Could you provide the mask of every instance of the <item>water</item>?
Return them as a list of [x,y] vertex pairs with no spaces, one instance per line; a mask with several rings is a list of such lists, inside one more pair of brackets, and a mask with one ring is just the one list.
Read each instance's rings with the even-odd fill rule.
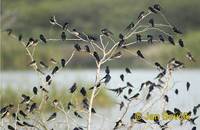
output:
[[[177,71],[173,74],[173,82],[175,83],[175,87],[167,93],[170,98],[170,104],[167,108],[171,109],[175,107],[175,106],[182,109],[180,110],[187,111],[192,108],[196,105],[200,103],[200,97],[199,99],[200,91],[199,85],[200,81],[200,70],[183,70]],[[40,79],[36,73],[31,71],[7,71],[5,72],[1,72],[1,87],[5,87],[8,86],[12,87],[16,89],[21,87],[29,89],[35,86],[40,85]],[[54,77],[53,84],[58,87],[66,87],[71,86],[74,82],[79,81],[84,86],[88,87],[88,82],[92,83],[95,79],[95,70],[66,70],[56,74],[56,77]],[[107,87],[110,88],[114,88],[126,85],[120,81],[119,75],[123,73],[125,76],[125,81],[131,82],[136,88],[140,87],[141,83],[147,80],[153,81],[155,76],[158,72],[154,70],[132,70],[132,74],[127,74],[122,70],[111,70],[111,74],[112,78],[110,82]],[[100,115],[92,117],[94,122],[92,127],[96,130],[102,129],[100,130],[112,129],[114,125],[114,121],[118,119],[124,110],[121,112],[119,112],[118,104],[111,109],[97,108],[98,114]],[[189,92],[186,91],[186,82],[188,81],[192,84]],[[133,112],[134,111],[130,109],[126,115],[130,115],[124,119],[128,121],[130,117]],[[177,87],[179,90],[179,95],[175,97],[174,91]],[[136,108],[135,107],[143,104],[136,105],[136,103],[131,104],[131,108]],[[199,118],[196,122],[198,127],[200,128],[200,121]],[[190,130],[187,126],[182,127],[181,129]],[[155,107],[151,112],[153,113],[159,108]],[[105,72],[101,72],[101,76],[103,76]],[[121,101],[121,98],[118,98],[117,101]],[[100,116],[105,118],[103,119],[98,117]],[[137,110],[138,109],[134,109],[136,113]],[[141,128],[136,128],[139,130]],[[79,121],[84,123],[81,120]],[[198,115],[200,114],[198,111]],[[178,123],[175,124],[178,125]]]

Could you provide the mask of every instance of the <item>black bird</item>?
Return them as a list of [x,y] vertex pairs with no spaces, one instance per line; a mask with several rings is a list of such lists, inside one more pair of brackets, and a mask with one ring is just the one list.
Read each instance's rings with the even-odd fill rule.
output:
[[106,66],[105,72],[106,74],[110,74],[110,71],[109,66]]
[[29,127],[35,127],[35,126],[24,121],[23,124],[24,125],[28,126]]
[[174,113],[172,111],[168,110],[166,110],[166,113],[169,115],[174,115]]
[[151,97],[151,94],[149,92],[146,97],[146,101],[147,100]]
[[2,115],[1,118],[2,119],[7,116],[11,114],[10,113],[7,109]]
[[191,61],[195,62],[195,60],[191,53],[189,52],[187,52],[186,57]]
[[186,84],[187,91],[188,91],[190,87],[190,83],[188,81]]
[[20,104],[25,103],[29,103],[30,99],[30,97],[24,94],[21,95],[21,96],[23,99]]
[[47,120],[47,121],[54,120],[56,118],[57,114],[55,111],[51,116],[50,114],[50,116]]
[[2,114],[8,110],[9,109],[13,107],[15,105],[10,104],[6,106],[2,108],[1,107],[0,114]]
[[127,87],[129,87],[133,88],[134,86],[129,82],[127,82]]
[[29,47],[33,45],[35,41],[33,38],[29,38],[29,40],[27,44],[26,43],[26,47]]
[[88,34],[88,39],[91,41],[97,41],[98,40],[97,37],[89,35]]
[[131,94],[133,90],[130,88],[129,87],[128,91],[129,96]]
[[126,73],[131,73],[131,71],[127,66],[125,69]]
[[125,39],[124,41],[123,39],[119,41],[118,47],[120,48],[124,46],[125,46]]
[[144,59],[144,57],[140,50],[139,51],[138,49],[137,54],[139,57]]
[[145,12],[143,11],[141,11],[138,16],[138,20],[142,19],[144,16]]
[[46,82],[49,82],[51,78],[50,74],[49,76],[48,74],[46,77]]
[[39,34],[41,35],[39,36],[41,41],[45,43],[47,43],[47,41],[44,35],[43,34]]
[[48,68],[48,66],[42,61],[40,61],[40,66],[44,68]]
[[129,99],[133,99],[138,97],[138,96],[141,94],[137,93],[136,94],[129,98]]
[[93,55],[95,58],[98,64],[100,62],[100,58],[97,52],[95,51],[94,50]]
[[157,14],[157,12],[154,8],[150,6],[150,7],[147,8],[153,13]]
[[74,111],[74,115],[79,118],[83,118],[82,117],[77,111]]
[[57,66],[55,66],[54,69],[53,69],[51,74],[54,75],[59,69],[59,67]]
[[65,59],[61,59],[61,65],[64,69],[66,63]]
[[153,8],[154,7],[155,10],[156,8],[156,11],[161,11],[161,8],[159,4],[154,4]]
[[93,107],[91,110],[92,113],[96,113],[96,111]]
[[198,105],[193,107],[193,114],[196,115],[197,114],[197,110],[200,108],[200,104],[198,104]]
[[124,75],[122,74],[121,73],[120,78],[123,82],[124,80]]
[[142,41],[142,39],[140,34],[136,34],[136,39],[138,43]]
[[30,108],[29,112],[33,112],[33,109],[34,111],[37,107],[37,104],[35,103],[33,103]]
[[164,67],[159,64],[161,63],[156,62],[154,63],[155,65],[158,69],[159,70],[165,70],[165,68]]
[[70,93],[74,93],[75,92],[77,88],[76,84],[75,82],[69,90],[70,90]]
[[21,109],[19,112],[20,116],[21,114],[24,118],[27,117],[26,113],[24,113]]
[[175,89],[175,94],[178,95],[178,89]]
[[53,25],[57,24],[56,23],[56,20],[55,16],[51,16],[53,17],[50,17],[49,22]]
[[106,36],[110,36],[114,34],[109,30],[105,28],[106,29],[102,29],[101,31],[103,35],[104,34]]
[[63,30],[68,29],[69,25],[68,21],[67,23],[66,21],[63,26]]
[[25,126],[25,125],[21,123],[20,123],[18,120],[16,124],[20,126]]
[[154,19],[150,19],[149,22],[153,28],[155,26],[154,21]]
[[123,96],[124,98],[125,99],[128,101],[131,101],[126,95]]
[[159,39],[162,43],[163,42],[166,40],[164,38],[160,33],[159,38]]
[[174,114],[176,115],[180,115],[181,113],[181,112],[178,108],[174,108]]
[[36,96],[37,95],[38,91],[37,87],[33,87],[33,92]]
[[87,94],[87,93],[84,87],[82,87],[80,91],[80,93],[84,96],[88,95]]
[[172,28],[174,32],[180,34],[184,34],[174,26],[173,28]]
[[104,82],[106,84],[111,80],[111,76],[108,74],[106,74],[101,80],[105,79]]
[[147,35],[148,41],[148,43],[153,43],[153,36],[151,35]]
[[118,96],[122,93],[125,88],[128,88],[126,87],[118,87],[120,88],[111,89],[107,89],[114,92],[118,95]]
[[72,109],[71,108],[71,106],[74,107],[74,106],[70,101],[67,106],[68,110]]
[[79,44],[78,43],[74,45],[74,47],[77,51],[81,51],[81,48]]
[[5,30],[8,34],[9,35],[11,35],[13,31],[13,30],[9,28]]
[[22,35],[21,33],[18,37],[18,41],[22,41],[23,36]]
[[[126,31],[130,31],[134,26],[134,23],[132,21],[125,29]],[[121,37],[120,39],[122,39]]]
[[120,120],[116,122],[114,127],[113,130],[116,130],[126,125],[122,123],[122,120]]
[[120,112],[124,106],[124,102],[122,101],[121,100],[120,107]]
[[168,36],[168,41],[173,45],[175,45],[174,39],[170,36]]
[[61,38],[63,41],[66,40],[66,36],[65,32],[62,32],[61,34]]
[[120,32],[119,37],[119,39],[122,40],[124,40],[124,34],[123,36]]
[[88,45],[85,45],[85,51],[89,53],[90,53],[90,49]]
[[196,126],[195,126],[190,130],[196,130]]
[[59,103],[57,99],[55,99],[53,100],[53,104],[56,108],[57,107]]
[[164,98],[166,102],[169,102],[169,99],[167,95],[164,95]]
[[13,126],[9,125],[7,126],[9,130],[16,130]]
[[184,43],[182,39],[178,39],[180,40],[178,42],[181,47],[184,47]]
[[[143,118],[142,120],[142,115],[141,115],[137,113],[133,113],[132,117],[131,115],[131,120],[135,119],[137,121],[141,123],[146,123],[146,122]],[[139,115],[136,115],[137,114]]]

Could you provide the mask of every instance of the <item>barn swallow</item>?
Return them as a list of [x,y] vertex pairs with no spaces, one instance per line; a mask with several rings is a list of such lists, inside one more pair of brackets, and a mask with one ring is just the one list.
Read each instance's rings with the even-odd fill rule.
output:
[[77,51],[81,51],[81,48],[79,44],[78,43],[74,45],[74,47]]
[[47,41],[44,35],[42,34],[41,33],[39,37],[42,42],[47,43]]
[[90,53],[90,49],[88,45],[85,45],[85,51],[89,53]]
[[50,114],[50,117],[46,120],[49,121],[54,120],[56,118],[57,114],[55,111],[51,116]]
[[164,98],[166,102],[169,102],[169,99],[167,95],[164,95]]
[[65,59],[61,59],[61,65],[64,69],[66,63]]
[[74,111],[74,115],[79,118],[83,118],[82,117],[77,111]]
[[196,125],[195,120],[198,119],[199,116],[195,116],[197,117],[191,118],[188,120],[191,124]]
[[30,97],[24,94],[21,95],[21,96],[23,99],[20,104],[25,103],[29,103],[30,101]]
[[133,90],[130,88],[129,87],[128,91],[129,96],[131,94]]
[[154,63],[155,65],[158,69],[159,70],[165,70],[165,68],[161,65],[159,64],[161,63],[156,62]]
[[184,47],[184,43],[182,39],[178,39],[180,40],[178,42],[181,47]]
[[143,11],[141,11],[138,16],[138,20],[142,19],[144,16],[145,12]]
[[193,107],[193,114],[196,115],[197,114],[197,110],[200,108],[200,104],[198,104],[198,105]]
[[[134,23],[132,21],[125,29],[126,31],[130,31],[134,26]],[[120,39],[122,39],[121,37]]]
[[122,97],[128,101],[132,101],[125,95]]
[[75,92],[77,88],[76,84],[75,82],[69,90],[70,90],[70,93],[74,93]]
[[57,24],[56,23],[56,20],[55,16],[51,16],[53,17],[50,17],[49,22],[53,25]]
[[51,74],[54,75],[59,69],[59,67],[57,66],[55,66],[54,69],[53,69]]
[[46,93],[48,93],[48,92],[44,87],[40,86],[40,89]]
[[125,39],[124,41],[123,39],[119,41],[118,47],[120,48],[124,46],[125,46]]
[[66,40],[66,36],[65,32],[62,32],[61,34],[61,38],[64,42]]
[[91,110],[92,113],[96,113],[96,111],[93,107]]
[[121,73],[120,78],[123,82],[124,80],[124,75],[122,74]]
[[87,94],[87,93],[84,87],[82,87],[80,91],[80,93],[84,96],[88,95]]
[[37,105],[38,104],[34,103],[30,106],[30,108],[29,112],[31,113],[32,112],[36,109],[37,109]]
[[191,53],[189,52],[187,52],[186,57],[191,61],[195,62],[195,60]]
[[108,74],[107,74],[100,80],[104,80],[105,85],[106,84],[111,80],[111,76]]
[[184,34],[174,26],[173,28],[172,28],[174,32],[180,34]]
[[140,50],[139,51],[138,49],[137,54],[140,58],[144,59],[144,57]]
[[145,123],[147,122],[143,119],[142,118],[141,114],[140,116],[135,115],[138,113],[133,113],[131,117],[131,120],[133,120],[133,119],[140,123]]
[[175,89],[175,94],[178,95],[178,89]]
[[27,116],[27,114],[25,113],[21,110],[20,109],[19,114],[22,115],[25,119]]
[[154,8],[150,6],[150,7],[147,8],[153,13],[157,14],[157,12]]
[[26,48],[29,47],[30,47],[34,44],[35,40],[31,37],[32,38],[29,38],[27,45],[26,43]]
[[160,41],[163,42],[166,40],[164,38],[161,34],[158,36]]
[[69,25],[69,23],[67,22],[65,22],[62,28],[64,29],[62,30],[68,29]]
[[33,92],[36,96],[37,95],[38,91],[37,87],[33,87]]
[[93,55],[95,58],[98,64],[100,62],[100,58],[97,52],[95,51],[94,50]]
[[72,109],[70,108],[75,106],[71,103],[71,102],[68,102],[67,106],[68,110]]
[[114,127],[113,130],[116,130],[126,125],[124,124],[123,124],[122,120],[120,120],[116,122]]
[[188,91],[190,87],[190,83],[188,81],[186,84],[187,91]]
[[5,118],[5,117],[10,115],[10,114],[9,110],[7,110],[2,114],[1,119]]
[[131,73],[131,71],[127,66],[125,69],[126,73]]
[[168,41],[173,45],[175,45],[174,39],[170,36],[168,36]]
[[48,74],[46,77],[46,82],[49,82],[51,78],[50,74],[49,76]]
[[149,22],[151,25],[151,27],[154,27],[155,26],[154,21],[154,19],[150,19]]
[[109,30],[105,28],[101,30],[101,33],[105,35],[106,36],[110,36],[114,34]]
[[119,103],[120,107],[120,112],[124,106],[124,102],[122,100],[120,104]]
[[159,4],[154,4],[154,6],[153,6],[156,11],[161,11],[161,8]]

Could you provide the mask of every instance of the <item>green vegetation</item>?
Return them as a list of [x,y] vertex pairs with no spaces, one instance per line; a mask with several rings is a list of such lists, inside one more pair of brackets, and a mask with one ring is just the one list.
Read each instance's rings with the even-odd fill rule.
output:
[[[49,92],[48,96],[50,97],[47,101],[43,106],[43,111],[50,111],[54,110],[54,107],[52,105],[53,100],[56,99],[63,103],[64,106],[67,107],[67,103],[70,101],[74,102],[73,103],[77,102],[78,103],[82,101],[83,100],[83,96],[78,92],[79,90],[72,96],[67,89],[68,88],[61,88],[59,89],[54,86],[49,91]],[[16,88],[11,87],[7,86],[9,87],[1,88],[0,89],[0,95],[1,101],[0,108],[11,103],[17,106],[17,104],[21,102],[21,94],[25,94],[27,95],[34,96],[34,94],[29,90],[31,89],[24,89],[16,90]],[[109,107],[113,105],[113,103],[114,99],[111,98],[105,90],[101,90],[99,94],[95,99],[95,106],[100,107]],[[41,93],[40,91],[32,100],[38,104],[40,103],[42,98]],[[90,96],[90,93],[87,95]],[[20,94],[19,92],[20,90]]]

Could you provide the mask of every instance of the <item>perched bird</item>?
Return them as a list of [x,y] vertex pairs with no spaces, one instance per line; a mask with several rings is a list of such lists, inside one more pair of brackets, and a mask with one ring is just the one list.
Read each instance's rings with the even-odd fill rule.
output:
[[119,37],[119,39],[122,40],[124,40],[124,34],[123,36],[120,32]]
[[122,93],[125,88],[128,88],[126,87],[118,87],[120,88],[108,89],[109,90],[116,93],[118,96]]
[[83,118],[82,117],[77,111],[74,111],[74,115],[79,118]]
[[155,26],[154,21],[154,19],[150,19],[149,22],[153,28]]
[[106,85],[111,79],[111,78],[110,74],[106,74],[101,80],[105,80],[103,81]]
[[141,35],[140,34],[136,34],[136,40],[138,43],[142,41]]
[[175,94],[178,95],[178,89],[175,89]]
[[120,78],[123,82],[124,80],[124,75],[122,74],[121,73]]
[[184,43],[182,39],[178,39],[180,40],[178,42],[181,47],[184,47]]
[[64,69],[66,63],[65,59],[61,59],[61,65]]
[[191,61],[195,62],[195,60],[191,53],[189,52],[187,52],[186,57]]
[[132,101],[125,95],[122,97],[128,101]]
[[155,65],[158,69],[159,70],[165,70],[165,68],[164,67],[159,64],[161,63],[156,62],[154,63]]
[[172,28],[174,32],[180,34],[184,34],[174,26],[173,28]]
[[53,17],[50,17],[49,22],[53,25],[57,24],[56,23],[56,20],[55,16],[51,16]]
[[31,37],[30,39],[29,37],[28,44],[27,42],[26,47],[30,47],[34,44],[35,40]]
[[70,101],[67,106],[68,110],[72,109],[71,108],[71,106],[74,107],[74,106]]
[[166,102],[169,102],[169,99],[167,95],[164,95],[164,98]]
[[20,109],[19,114],[22,115],[25,119],[27,116],[27,114],[25,113],[21,110]]
[[21,33],[18,37],[18,41],[22,41],[23,36],[22,35]]
[[42,42],[47,43],[47,41],[44,35],[42,34],[41,33],[39,37]]
[[93,108],[91,108],[91,112],[94,113],[96,113],[96,110]]
[[163,42],[166,40],[164,38],[160,33],[159,38],[159,39],[162,43]]
[[54,99],[53,102],[53,104],[55,107],[58,106],[59,103],[57,99]]
[[122,120],[120,120],[116,122],[114,127],[113,130],[116,130],[126,125],[122,123]]
[[119,103],[120,107],[120,112],[124,106],[124,102],[122,100],[120,104]]
[[69,23],[67,22],[65,22],[62,28],[64,29],[62,30],[68,29],[69,25]]
[[153,43],[153,36],[151,35],[147,35],[148,41],[148,43]]
[[77,51],[81,51],[81,48],[79,44],[78,43],[74,45],[74,47]]
[[129,98],[130,99],[134,99],[136,98],[141,94],[137,93],[136,94]]
[[75,92],[77,88],[76,84],[75,82],[69,90],[70,90],[70,93],[74,93]]
[[66,40],[66,36],[65,32],[62,32],[61,34],[61,38],[64,42]]
[[46,77],[46,82],[49,82],[51,78],[50,74],[49,76],[48,74]]
[[188,81],[186,84],[187,91],[188,91],[190,87],[190,83]]
[[37,104],[35,103],[33,103],[30,108],[29,112],[33,112],[37,107]]
[[192,129],[190,130],[196,130],[196,126],[192,127]]
[[129,87],[128,91],[129,96],[131,94],[133,90],[130,88]]
[[40,88],[43,92],[48,93],[48,92],[44,87],[40,86]]
[[137,122],[142,123],[146,123],[146,122],[143,118],[142,120],[142,115],[137,113],[133,113],[131,117],[131,120],[135,119]]
[[53,69],[51,74],[54,75],[59,69],[59,67],[57,66],[55,66],[54,69]]
[[102,29],[101,32],[103,34],[106,36],[110,36],[114,34],[109,30],[105,28],[106,29]]
[[18,121],[15,123],[19,126],[26,126]]
[[33,87],[33,92],[36,96],[37,95],[38,91],[37,87]]
[[168,36],[168,41],[173,45],[175,45],[174,39],[170,36]]
[[129,82],[127,82],[127,87],[129,87],[133,88],[134,86]]
[[156,11],[161,11],[161,8],[159,4],[154,4],[154,6],[153,6]]
[[131,73],[131,71],[127,66],[125,69],[126,73]]
[[98,64],[100,62],[100,58],[97,52],[95,51],[94,50],[93,55],[95,58]]
[[150,7],[147,8],[151,11],[150,12],[157,14],[157,11],[154,9],[156,8],[154,8],[150,6]]
[[[125,29],[126,31],[130,31],[134,26],[134,23],[132,21]],[[121,37],[120,39],[122,39]]]
[[146,101],[147,100],[151,97],[151,94],[149,92],[146,97]]
[[143,11],[141,11],[138,16],[138,20],[142,19],[144,16],[145,12]]
[[138,49],[137,54],[139,57],[144,59],[144,57],[140,50],[139,51]]
[[24,94],[21,95],[21,96],[23,100],[22,100],[20,104],[27,103],[31,102],[30,101],[30,97]]
[[125,47],[125,40],[121,39],[123,40],[120,40],[118,46],[119,48],[124,47]]
[[85,51],[89,53],[90,53],[90,49],[88,45],[85,45]]
[[106,74],[110,74],[110,71],[109,66],[106,66],[105,72]]
[[7,126],[9,130],[16,130],[13,126],[9,125]]
[[84,87],[82,87],[80,91],[80,93],[84,96],[88,95],[87,94],[87,93]]
[[47,121],[54,120],[56,118],[57,114],[55,111],[51,116],[50,114],[50,116],[47,120]]
[[32,67],[36,65],[36,61],[35,60],[31,61],[28,65],[28,66]]

